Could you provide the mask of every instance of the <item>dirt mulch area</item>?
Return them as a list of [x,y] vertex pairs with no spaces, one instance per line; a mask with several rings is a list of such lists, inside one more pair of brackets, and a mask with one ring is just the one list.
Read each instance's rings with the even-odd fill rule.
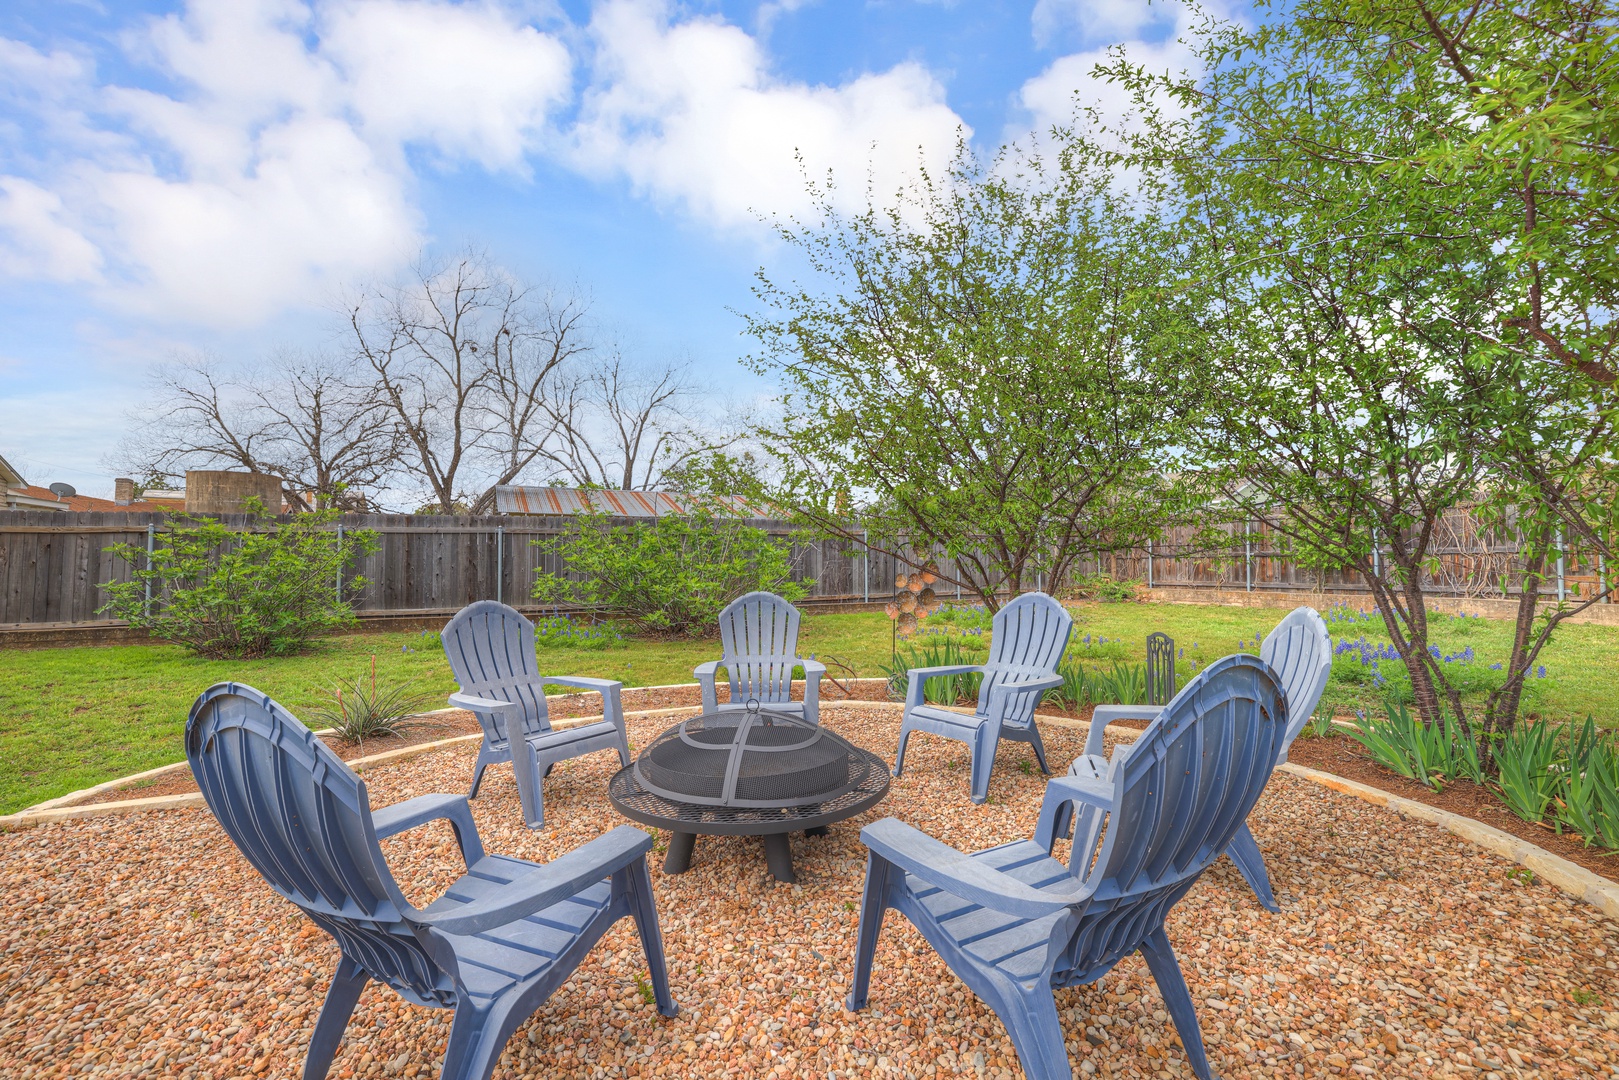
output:
[[1402,777],[1376,762],[1357,741],[1347,735],[1326,738],[1297,738],[1289,750],[1289,761],[1365,784],[1487,824],[1539,846],[1608,879],[1619,882],[1619,852],[1606,852],[1600,847],[1586,847],[1576,834],[1559,834],[1549,827],[1533,824],[1515,816],[1495,794],[1468,781],[1458,781],[1437,792],[1419,782]]
[[[458,736],[479,734],[481,729],[473,714],[458,710],[423,717],[410,723],[399,736],[380,738],[358,743],[323,735],[323,740],[344,760],[384,753]],[[181,768],[167,774],[110,789],[72,805],[87,805],[198,792],[188,769]],[[626,712],[701,705],[700,689],[694,684],[667,688],[627,688],[622,691],[622,703]],[[598,694],[581,692],[548,696],[548,708],[553,721],[601,714],[601,698]],[[850,697],[861,700],[887,700],[885,681],[871,678],[849,684]],[[843,691],[827,682],[822,689],[822,702],[831,702],[844,698]],[[729,687],[720,686],[717,697],[723,702],[729,700]],[[794,686],[793,700],[802,700],[802,685]]]
[[[1551,887],[1507,876],[1514,867],[1455,836],[1284,774],[1274,778],[1251,819],[1284,911],[1268,915],[1223,859],[1173,909],[1168,920],[1219,1076],[1236,1077],[1584,1077],[1613,1075],[1619,1060],[1619,925]],[[869,1010],[844,1012],[866,856],[857,836],[863,822],[891,813],[965,850],[1029,835],[1045,785],[1023,744],[1002,746],[986,806],[968,801],[965,747],[919,735],[887,801],[822,838],[793,837],[799,885],[774,884],[756,838],[702,838],[688,874],[652,872],[679,1018],[662,1020],[635,989],[645,970],[632,924],[620,921],[555,995],[514,1034],[494,1075],[504,1078],[689,1077],[965,1077],[1007,1080],[1020,1074],[1005,1031],[901,916],[889,915],[878,949]],[[332,940],[264,886],[204,808],[77,820],[0,835],[0,885],[13,900],[0,927],[0,1076],[296,1077],[338,952]],[[1096,984],[1056,993],[1069,1053],[1080,1076],[1183,1077],[1191,1075],[1143,961],[1132,956]],[[524,830],[509,769],[495,771],[472,808],[488,850],[546,861],[621,823],[604,795],[616,759],[605,752],[563,763],[546,781],[547,829]],[[448,1014],[409,1006],[374,983],[362,995],[332,1077],[433,1077],[443,1054]],[[431,898],[461,871],[451,831],[439,822],[386,842],[393,871],[415,902]],[[476,748],[437,751],[375,772],[367,780],[375,805],[464,786]],[[860,744],[890,755],[897,739],[898,710],[844,710],[825,708],[825,723]],[[1058,769],[1081,751],[1083,732],[1052,725],[1045,735]],[[630,720],[632,740],[647,742],[666,721]]]

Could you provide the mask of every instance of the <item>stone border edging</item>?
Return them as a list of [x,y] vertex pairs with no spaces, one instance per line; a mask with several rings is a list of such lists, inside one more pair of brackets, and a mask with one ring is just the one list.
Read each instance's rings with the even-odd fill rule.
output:
[[[1277,770],[1424,823],[1440,827],[1498,856],[1527,868],[1563,892],[1589,904],[1611,919],[1619,920],[1619,885],[1525,840],[1482,822],[1322,771],[1284,761]],[[187,765],[182,762],[101,784],[0,818],[0,831],[8,831],[77,818],[199,806],[204,804],[200,792],[95,804],[61,805],[63,800],[81,797]],[[346,765],[360,772],[483,738],[480,732],[402,748],[348,761]],[[899,706],[898,702],[843,699],[824,702],[830,707],[890,709]],[[699,704],[625,712],[626,719],[664,716],[702,708]],[[1035,714],[1040,721],[1060,727],[1089,730],[1090,722],[1048,714]],[[569,727],[599,720],[599,715],[558,720],[553,727]],[[1139,735],[1139,729],[1112,724],[1116,733]],[[688,684],[641,689],[669,689]]]

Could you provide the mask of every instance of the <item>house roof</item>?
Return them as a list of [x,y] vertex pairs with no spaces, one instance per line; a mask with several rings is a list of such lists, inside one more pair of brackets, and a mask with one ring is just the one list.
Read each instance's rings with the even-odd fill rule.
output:
[[10,502],[14,498],[21,508],[86,512],[92,511],[133,512],[164,512],[183,508],[183,502],[177,507],[172,501],[157,502],[145,500],[136,500],[128,504],[120,504],[112,500],[82,495],[60,498],[47,488],[23,484],[9,485],[4,490],[5,501]]
[[720,506],[747,517],[766,517],[768,513],[738,497],[717,498],[668,492],[503,485],[496,489],[496,508],[499,513],[553,515],[578,513],[590,509],[616,516],[653,518],[669,515],[683,516],[702,503]]
[[0,455],[0,488],[6,488],[26,485],[26,481],[23,477],[4,457]]

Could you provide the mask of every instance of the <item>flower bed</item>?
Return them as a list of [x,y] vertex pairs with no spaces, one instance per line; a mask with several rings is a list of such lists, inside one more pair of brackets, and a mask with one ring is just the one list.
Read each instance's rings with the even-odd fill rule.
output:
[[[1333,792],[1278,774],[1252,819],[1284,911],[1268,916],[1224,860],[1173,911],[1169,924],[1220,1076],[1599,1075],[1619,1064],[1619,987],[1614,922],[1457,838]],[[0,836],[0,879],[14,900],[0,972],[0,1074],[205,1077],[296,1076],[337,953],[331,939],[268,890],[202,809],[62,823]],[[901,918],[892,915],[878,952],[871,1010],[843,1011],[864,862],[857,819],[818,839],[793,838],[801,885],[775,886],[749,838],[704,839],[687,875],[653,874],[680,1017],[666,1022],[641,997],[634,930],[621,923],[554,997],[511,1039],[497,1077],[1019,1076],[1006,1033]],[[986,806],[970,804],[961,745],[918,736],[889,798],[867,817],[895,814],[960,847],[988,846],[1029,832],[1044,786],[1024,746],[1002,749]],[[1098,984],[1057,994],[1070,1052],[1080,1075],[1190,1076],[1144,964],[1132,957]],[[521,828],[510,770],[495,769],[473,809],[489,849],[545,860],[620,822],[604,796],[615,759],[606,753],[562,763],[546,782],[549,828],[533,834]],[[410,1007],[374,984],[364,992],[333,1077],[436,1076],[448,1014]],[[459,871],[449,827],[437,824],[386,842],[397,875],[413,899],[426,900]],[[426,792],[464,789],[474,755],[472,748],[432,753],[368,775],[376,806]],[[898,711],[841,709],[823,705],[825,722],[858,743],[888,753],[897,737]],[[1057,768],[1079,753],[1084,732],[1052,726],[1045,733]],[[632,720],[632,740],[644,744],[666,720]]]

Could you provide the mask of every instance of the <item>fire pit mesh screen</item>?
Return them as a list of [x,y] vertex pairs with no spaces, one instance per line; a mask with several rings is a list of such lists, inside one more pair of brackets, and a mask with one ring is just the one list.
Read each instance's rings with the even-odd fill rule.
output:
[[666,799],[702,805],[744,807],[782,807],[824,802],[838,797],[858,786],[860,777],[851,778],[852,747],[843,739],[797,716],[753,708],[743,711],[731,711],[695,717],[664,732],[638,757],[633,770],[641,787]]

